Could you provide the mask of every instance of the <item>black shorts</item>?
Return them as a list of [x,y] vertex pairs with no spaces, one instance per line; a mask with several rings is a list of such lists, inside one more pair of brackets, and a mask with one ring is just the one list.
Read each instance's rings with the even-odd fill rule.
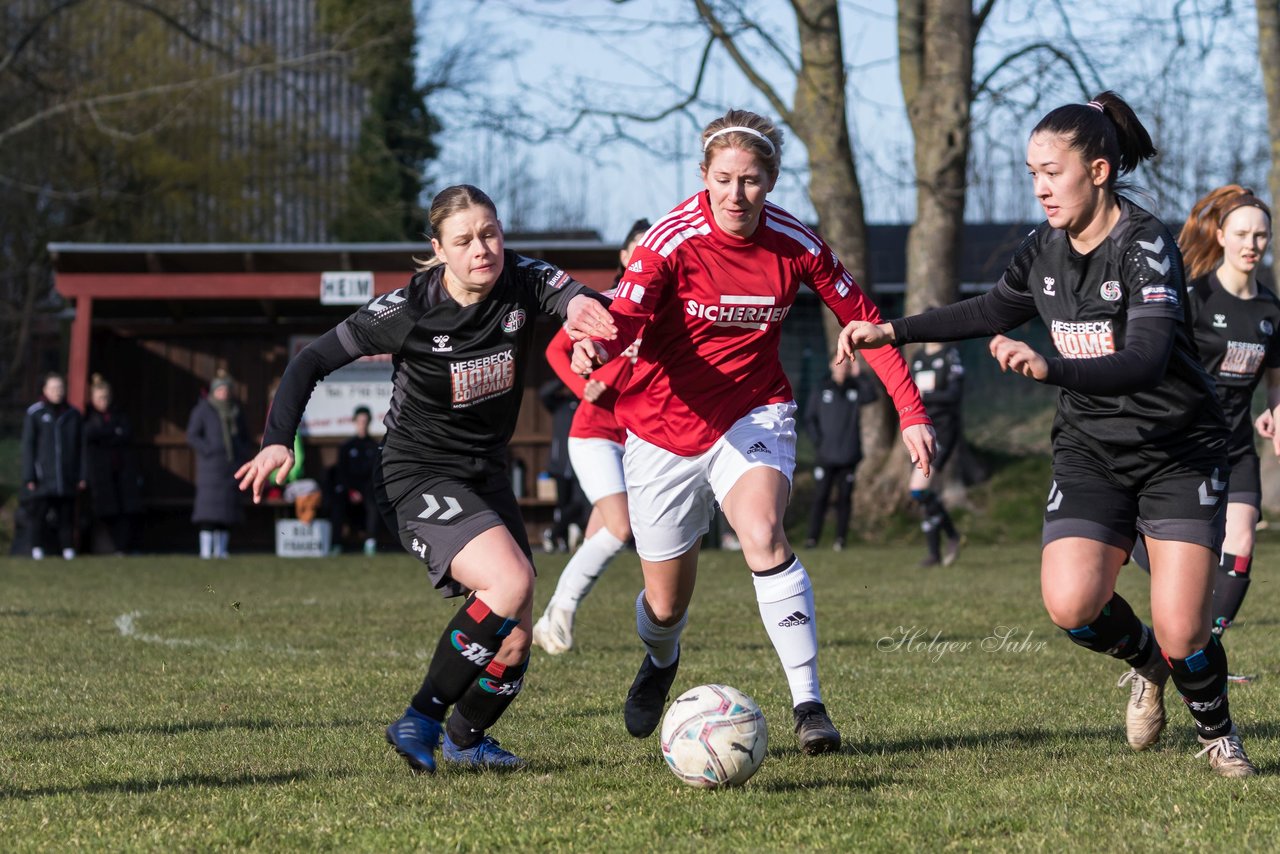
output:
[[1054,436],[1053,479],[1044,516],[1043,545],[1065,537],[1083,537],[1131,551],[1138,533],[1150,538],[1199,544],[1216,551],[1221,545],[1225,522],[1226,489],[1229,475],[1224,434],[1192,431],[1175,442],[1153,447],[1144,446],[1119,448],[1089,441],[1064,428]]
[[1242,503],[1260,510],[1261,506],[1260,496],[1261,492],[1260,461],[1251,435],[1247,443],[1232,442],[1232,446],[1229,450],[1228,457],[1231,468],[1228,490],[1228,502],[1233,503]]
[[474,480],[438,472],[425,465],[400,462],[378,466],[375,478],[375,493],[379,509],[387,526],[396,532],[403,547],[426,565],[432,585],[447,599],[470,592],[451,578],[450,569],[453,559],[476,536],[493,527],[504,526],[532,564],[532,554],[518,502],[512,491],[510,477],[501,469]]

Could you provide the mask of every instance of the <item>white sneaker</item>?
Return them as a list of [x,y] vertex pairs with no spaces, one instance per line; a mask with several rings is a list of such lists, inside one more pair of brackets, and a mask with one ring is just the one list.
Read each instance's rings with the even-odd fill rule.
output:
[[76,557],[76,553],[74,549],[70,548],[66,548],[62,550],[62,557],[66,560],[72,560]]
[[33,560],[43,560],[45,555],[43,549],[40,547],[33,547],[31,554]]
[[550,655],[558,655],[568,651],[573,647],[572,627],[575,613],[562,609],[549,606],[532,628],[532,641]]
[[1132,749],[1139,751],[1149,748],[1158,741],[1167,721],[1163,700],[1166,677],[1158,682],[1150,680],[1132,669],[1120,677],[1116,685],[1121,686],[1131,681],[1131,693],[1126,709],[1125,724],[1127,742]]
[[1197,738],[1204,747],[1197,755],[1197,757],[1208,754],[1210,767],[1218,775],[1231,778],[1241,778],[1255,775],[1257,770],[1245,753],[1238,731],[1233,727],[1227,735],[1207,740],[1197,734]]

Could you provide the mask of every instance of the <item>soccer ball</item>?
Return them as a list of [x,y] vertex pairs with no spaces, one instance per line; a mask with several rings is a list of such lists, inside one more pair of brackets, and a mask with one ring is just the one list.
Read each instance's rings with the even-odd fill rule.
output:
[[670,770],[685,783],[697,787],[712,788],[744,784],[757,770],[765,757],[768,741],[767,725],[762,711],[752,698],[737,689],[725,685],[709,684],[690,689],[675,699],[664,716],[661,731],[661,750]]

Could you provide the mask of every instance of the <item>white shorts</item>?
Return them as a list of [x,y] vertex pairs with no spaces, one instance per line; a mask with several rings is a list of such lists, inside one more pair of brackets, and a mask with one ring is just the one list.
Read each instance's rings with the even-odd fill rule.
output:
[[592,506],[606,496],[626,492],[623,465],[624,445],[604,438],[579,438],[569,437],[567,445],[569,458],[579,484]]
[[754,467],[774,468],[791,481],[794,473],[796,439],[794,402],[759,406],[735,422],[711,448],[696,456],[680,456],[646,441],[629,432],[625,448],[624,465],[631,523],[638,554],[648,561],[670,560],[689,551],[708,530],[715,501],[722,501],[743,474]]

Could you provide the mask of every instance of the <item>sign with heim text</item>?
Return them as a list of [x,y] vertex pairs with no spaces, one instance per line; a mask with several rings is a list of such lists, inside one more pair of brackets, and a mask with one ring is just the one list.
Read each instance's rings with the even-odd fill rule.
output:
[[374,274],[370,271],[335,271],[321,273],[320,303],[328,305],[338,304],[362,305],[374,297]]

